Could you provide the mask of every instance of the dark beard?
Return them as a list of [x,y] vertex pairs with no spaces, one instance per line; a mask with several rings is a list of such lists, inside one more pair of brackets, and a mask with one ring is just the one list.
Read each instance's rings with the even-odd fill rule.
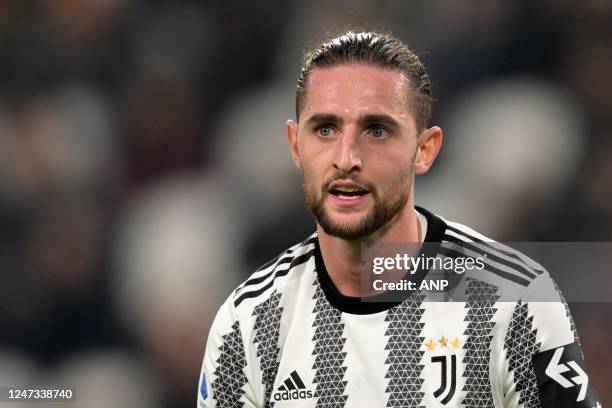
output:
[[[306,184],[304,184],[304,190],[307,204],[316,221],[328,235],[334,236],[346,240],[355,240],[369,236],[388,224],[405,206],[408,200],[411,189],[414,172],[413,163],[409,168],[401,172],[387,190],[383,191],[382,197],[388,197],[387,201],[382,201],[376,190],[370,189],[374,202],[374,206],[364,219],[354,225],[343,225],[338,223],[334,223],[326,210],[324,206],[324,197],[328,194],[327,189],[328,182],[322,191],[321,196],[317,201],[316,195],[312,191],[308,191]],[[346,178],[351,178],[344,176],[340,176],[333,179]]]

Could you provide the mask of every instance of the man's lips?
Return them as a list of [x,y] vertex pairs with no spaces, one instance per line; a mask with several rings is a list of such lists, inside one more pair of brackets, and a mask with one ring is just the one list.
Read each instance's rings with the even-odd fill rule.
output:
[[362,202],[368,196],[369,192],[366,188],[351,180],[336,180],[330,184],[328,191],[331,200],[337,205],[343,207],[352,207]]
[[337,180],[331,183],[328,189],[330,193],[335,191],[340,192],[357,192],[362,194],[369,193],[368,189],[361,185],[349,179],[343,179],[341,180]]

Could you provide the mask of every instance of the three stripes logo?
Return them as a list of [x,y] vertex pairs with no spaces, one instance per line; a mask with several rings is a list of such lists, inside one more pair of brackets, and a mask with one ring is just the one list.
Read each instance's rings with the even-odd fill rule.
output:
[[284,401],[300,399],[306,399],[313,398],[314,394],[310,389],[309,391],[298,374],[296,370],[293,370],[290,374],[277,389],[273,396],[274,401]]

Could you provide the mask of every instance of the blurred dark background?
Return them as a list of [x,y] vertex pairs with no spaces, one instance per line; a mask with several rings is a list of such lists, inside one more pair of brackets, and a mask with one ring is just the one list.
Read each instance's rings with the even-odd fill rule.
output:
[[[293,98],[302,50],[327,33],[351,26],[389,30],[409,44],[428,66],[437,102],[434,121],[445,130],[445,147],[431,173],[417,179],[416,201],[448,218],[471,226],[496,239],[510,241],[612,241],[612,2],[555,0],[531,1],[416,0],[412,1],[286,1],[0,0],[0,386],[54,383],[74,384],[78,391],[78,407],[194,407],[205,337],[214,314],[231,289],[257,266],[313,231],[314,225],[303,204],[300,179],[291,162],[284,134],[284,120],[293,117]],[[592,382],[597,386],[603,404],[612,403],[612,392],[607,385],[612,359],[609,349],[612,323],[610,303],[572,303]],[[589,271],[575,271],[587,280]]]

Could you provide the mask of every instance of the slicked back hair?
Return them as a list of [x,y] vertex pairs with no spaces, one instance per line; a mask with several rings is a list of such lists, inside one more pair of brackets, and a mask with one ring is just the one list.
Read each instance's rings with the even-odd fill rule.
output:
[[399,71],[408,78],[411,91],[407,101],[414,116],[418,134],[428,127],[431,115],[433,102],[430,79],[423,65],[416,54],[405,44],[400,40],[388,34],[382,34],[374,32],[357,32],[349,31],[339,36],[320,43],[311,51],[305,54],[304,61],[297,84],[296,97],[296,117],[299,121],[300,112],[303,108],[307,92],[308,80],[313,69],[319,68],[323,69],[346,64],[361,63]]

